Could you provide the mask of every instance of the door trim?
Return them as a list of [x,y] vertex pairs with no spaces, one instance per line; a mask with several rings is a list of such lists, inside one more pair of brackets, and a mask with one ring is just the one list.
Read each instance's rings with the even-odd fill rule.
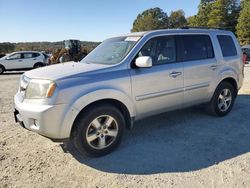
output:
[[154,98],[162,96],[174,94],[183,92],[197,89],[208,87],[210,86],[210,82],[206,82],[202,83],[194,85],[188,86],[184,88],[179,88],[168,90],[163,91],[159,92],[152,93],[143,95],[140,95],[135,97],[136,101],[140,101],[152,98]]
[[135,97],[136,101],[140,101],[152,98],[160,97],[161,96],[174,94],[178,93],[183,92],[183,88],[175,88],[177,89],[173,89],[159,92],[152,93],[138,96]]
[[210,82],[205,82],[203,83],[197,84],[189,86],[186,86],[184,89],[184,91],[188,91],[196,89],[204,88],[205,87],[209,87],[210,86]]

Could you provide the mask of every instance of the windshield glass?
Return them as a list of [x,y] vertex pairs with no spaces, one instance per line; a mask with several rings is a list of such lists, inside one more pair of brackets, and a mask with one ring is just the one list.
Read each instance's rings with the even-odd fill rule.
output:
[[113,38],[106,40],[103,42],[88,55],[80,62],[85,63],[104,64],[110,65],[120,63],[125,57],[133,47],[140,38],[141,37],[135,36],[132,37],[121,37]]
[[69,40],[65,40],[67,41],[64,41],[65,48],[68,49],[72,48],[72,42]]

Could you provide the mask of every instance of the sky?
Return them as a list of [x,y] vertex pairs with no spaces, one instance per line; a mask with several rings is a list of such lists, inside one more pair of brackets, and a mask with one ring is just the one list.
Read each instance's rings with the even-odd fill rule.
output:
[[19,42],[52,41],[60,41],[68,39],[78,39],[82,41],[102,41],[107,38],[123,34],[129,33],[133,23],[138,14],[149,8],[159,7],[170,16],[170,12],[176,10],[181,9],[185,10],[186,16],[191,16],[197,13],[200,0],[87,0],[0,0],[0,42]]

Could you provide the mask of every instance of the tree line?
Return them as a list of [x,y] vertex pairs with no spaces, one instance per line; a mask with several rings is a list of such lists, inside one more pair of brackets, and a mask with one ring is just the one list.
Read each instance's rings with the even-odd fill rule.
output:
[[[198,8],[198,12],[195,16],[186,17],[183,10],[172,11],[169,16],[161,9],[157,7],[146,10],[139,14],[133,23],[132,32],[144,31],[160,29],[175,28],[179,28],[187,26],[198,26],[218,28],[229,30],[235,33],[242,46],[245,44],[250,44],[250,0],[201,0]],[[54,51],[57,49],[63,48],[63,42],[62,41],[58,42],[42,42],[8,43],[0,43],[0,54],[4,54],[9,53],[15,51],[32,50],[37,51],[44,51],[49,53]],[[97,42],[90,42],[82,41],[82,48],[89,52],[95,48],[99,43]]]
[[[11,43],[7,42],[3,43],[0,43],[0,54],[4,54],[9,53],[16,51],[45,51],[46,53],[50,53],[58,49],[60,49],[64,47],[63,41],[59,41],[57,42],[29,42]],[[81,41],[82,50],[83,49],[88,51],[86,52],[89,52],[93,50],[96,46],[100,44],[101,43],[95,42]]]
[[185,12],[182,10],[172,11],[169,16],[161,9],[157,7],[146,10],[139,14],[133,23],[132,32],[144,31],[160,29],[165,29],[180,28],[188,26],[199,27],[204,27],[219,28],[229,30],[235,33],[239,40],[242,45],[246,44],[250,44],[250,0],[241,0],[243,1],[235,0],[201,0],[198,8],[198,12],[195,16],[185,17]]

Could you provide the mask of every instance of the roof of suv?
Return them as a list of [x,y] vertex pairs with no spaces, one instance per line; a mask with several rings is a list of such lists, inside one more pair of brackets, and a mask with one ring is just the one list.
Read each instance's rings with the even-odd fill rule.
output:
[[231,33],[233,32],[224,30],[216,29],[163,29],[161,30],[146,31],[142,32],[136,32],[125,35],[126,36],[144,36],[150,34],[156,35],[159,34],[174,34],[191,33],[208,33],[225,34],[233,34]]
[[12,52],[15,53],[41,53],[37,51],[14,51],[16,52]]

